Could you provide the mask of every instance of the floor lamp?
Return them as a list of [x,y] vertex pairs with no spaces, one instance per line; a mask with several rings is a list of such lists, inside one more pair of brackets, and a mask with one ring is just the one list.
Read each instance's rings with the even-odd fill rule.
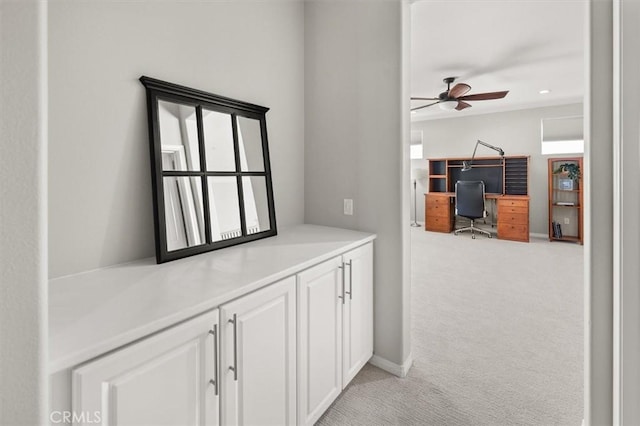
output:
[[425,174],[426,174],[424,170],[420,169],[413,169],[412,172],[413,181],[414,203],[414,219],[410,226],[414,227],[418,227],[422,226],[417,222],[417,180],[423,178]]

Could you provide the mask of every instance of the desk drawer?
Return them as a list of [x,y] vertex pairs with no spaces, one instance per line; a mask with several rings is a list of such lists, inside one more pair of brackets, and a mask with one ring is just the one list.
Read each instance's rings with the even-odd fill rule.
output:
[[425,223],[425,229],[428,231],[432,231],[450,233],[452,230],[452,222],[450,217],[433,217],[427,216]]
[[513,225],[528,225],[528,213],[512,213],[504,212],[498,216],[498,222],[501,223]]
[[527,224],[523,225],[519,224],[514,224],[499,222],[498,225],[498,230],[497,234],[499,239],[511,240],[520,241],[529,241],[529,228]]
[[506,199],[499,199],[498,202],[498,206],[511,207],[528,207],[529,201],[526,199],[520,199],[508,198]]
[[506,216],[510,214],[523,214],[528,215],[528,206],[505,206],[499,203],[498,204],[498,216]]
[[444,217],[448,218],[451,217],[451,211],[452,209],[450,205],[438,204],[426,205],[426,218],[437,217]]
[[426,197],[426,206],[444,205],[445,206],[451,205],[451,197],[445,195],[431,194],[427,194]]

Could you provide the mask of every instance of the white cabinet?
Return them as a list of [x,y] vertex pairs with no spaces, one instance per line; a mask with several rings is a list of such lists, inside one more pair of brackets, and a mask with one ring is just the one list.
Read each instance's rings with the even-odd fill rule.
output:
[[343,312],[343,387],[347,385],[372,356],[373,351],[373,244],[366,244],[343,255],[345,279],[345,302]]
[[290,277],[221,306],[216,310],[159,333],[73,370],[72,397],[73,411],[84,416],[77,424],[96,424],[126,426],[159,425],[202,426],[225,425],[296,425],[296,278]]
[[290,277],[227,304],[221,307],[222,341],[221,365],[222,369],[222,422],[225,426],[244,425],[278,426],[295,425],[296,421],[296,306],[295,277]]
[[329,406],[342,390],[342,332],[343,288],[342,259],[338,257],[306,270],[298,275],[298,395],[298,425],[313,424]]
[[371,358],[373,349],[373,251],[372,244],[366,244],[343,255],[318,265],[298,274],[298,425],[311,425],[317,420],[364,365]]
[[[373,299],[372,242],[347,252],[333,249],[331,253],[345,253],[320,264],[319,259],[294,269],[290,268],[267,285],[230,294],[216,304],[217,308],[159,331],[146,337],[136,336],[137,340],[119,340],[120,347],[90,360],[82,359],[59,376],[57,388],[60,412],[73,414],[75,425],[159,426],[164,425],[199,426],[305,425],[315,423],[372,355],[373,331]],[[105,320],[94,327],[98,333],[111,323]],[[202,283],[209,277],[210,268],[199,279]]]
[[218,309],[159,333],[73,370],[72,375],[72,401],[73,413],[77,416],[74,425],[95,424],[126,426],[141,425],[186,425],[210,426],[219,424],[219,397],[217,355]]

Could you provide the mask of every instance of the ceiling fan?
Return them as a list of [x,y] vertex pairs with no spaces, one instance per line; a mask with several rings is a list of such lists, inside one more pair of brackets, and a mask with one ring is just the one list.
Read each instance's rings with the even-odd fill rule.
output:
[[506,91],[492,92],[468,95],[464,96],[472,89],[470,85],[463,83],[459,83],[451,88],[451,84],[455,81],[455,77],[448,77],[443,79],[444,83],[447,84],[447,90],[439,94],[437,98],[413,97],[410,100],[431,101],[436,101],[410,110],[414,111],[438,104],[442,110],[459,110],[457,111],[473,106],[465,101],[491,100],[504,98],[509,93]]

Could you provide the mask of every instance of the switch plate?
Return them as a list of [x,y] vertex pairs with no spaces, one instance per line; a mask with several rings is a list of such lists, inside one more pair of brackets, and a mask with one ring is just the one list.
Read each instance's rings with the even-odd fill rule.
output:
[[569,225],[570,223],[570,219],[567,217],[564,218],[564,223],[565,225]]
[[344,199],[344,204],[343,209],[344,215],[353,215],[353,200],[351,199]]

